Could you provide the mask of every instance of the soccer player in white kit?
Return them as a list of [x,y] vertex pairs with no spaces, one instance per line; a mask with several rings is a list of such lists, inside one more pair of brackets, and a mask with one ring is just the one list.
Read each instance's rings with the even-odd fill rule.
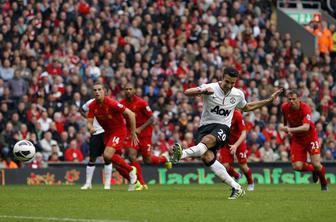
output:
[[203,162],[207,166],[224,182],[233,188],[229,199],[236,199],[245,194],[245,192],[238,183],[234,181],[220,162],[216,160],[216,154],[218,149],[227,143],[229,135],[229,131],[234,111],[236,107],[246,112],[254,110],[273,102],[282,91],[283,89],[276,90],[268,99],[257,101],[247,103],[243,92],[234,86],[239,74],[237,70],[231,67],[229,67],[224,69],[223,76],[223,80],[215,83],[204,84],[199,87],[191,88],[184,91],[185,95],[190,96],[203,96],[203,109],[202,113],[198,139],[199,143],[195,146],[185,149],[184,150],[180,144],[175,144],[172,150],[173,154],[171,162],[176,163],[181,159],[192,157],[201,157]]
[[[80,188],[83,190],[91,189],[92,187],[92,179],[94,172],[96,159],[103,154],[105,148],[104,139],[104,130],[96,119],[95,117],[93,121],[93,126],[96,132],[92,134],[90,139],[89,146],[89,161],[86,168],[86,183]],[[108,190],[110,189],[110,185],[112,172],[112,163],[109,163],[104,165],[104,179],[105,177],[104,185],[104,189]],[[82,106],[81,114],[85,116],[85,114],[89,109],[89,104],[95,99],[92,99],[88,101]]]

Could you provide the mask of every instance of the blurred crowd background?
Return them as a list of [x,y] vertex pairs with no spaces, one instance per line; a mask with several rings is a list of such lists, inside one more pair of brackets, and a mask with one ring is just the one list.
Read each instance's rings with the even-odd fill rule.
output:
[[[27,138],[34,143],[38,151],[36,160],[28,165],[33,168],[44,167],[47,162],[70,161],[80,162],[88,159],[88,145],[89,135],[86,128],[86,120],[79,113],[80,107],[93,96],[91,89],[94,81],[99,80],[106,84],[109,96],[119,100],[123,97],[123,88],[127,82],[135,82],[136,94],[148,101],[156,117],[153,135],[153,151],[157,156],[166,151],[174,142],[180,142],[186,147],[194,145],[202,109],[202,98],[188,98],[182,93],[185,89],[221,79],[223,67],[233,66],[242,73],[236,86],[244,91],[247,101],[267,98],[276,87],[298,88],[303,100],[309,103],[312,109],[312,118],[316,125],[322,149],[323,161],[331,161],[336,159],[335,141],[336,137],[336,37],[335,26],[328,24],[324,21],[310,24],[306,27],[319,38],[319,48],[314,56],[309,58],[302,53],[303,42],[292,42],[289,34],[282,36],[277,32],[274,17],[274,1],[242,0],[221,1],[217,0],[192,0],[188,1],[156,0],[127,1],[117,0],[67,0],[15,1],[3,0],[0,6],[0,166],[5,167],[20,167],[20,163],[12,161],[11,150],[16,141]],[[244,114],[247,129],[248,159],[253,162],[290,161],[289,137],[277,130],[282,118],[280,106],[287,99],[283,96],[272,104],[254,112]]]

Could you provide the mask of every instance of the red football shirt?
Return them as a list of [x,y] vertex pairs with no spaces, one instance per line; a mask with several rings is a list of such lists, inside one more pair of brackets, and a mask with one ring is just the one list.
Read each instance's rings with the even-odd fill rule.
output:
[[91,118],[96,117],[96,118],[99,123],[107,133],[109,133],[122,130],[126,130],[126,122],[123,113],[125,111],[126,107],[118,102],[110,98],[105,96],[103,103],[99,103],[95,100],[88,105],[89,111],[86,117]]
[[282,111],[284,118],[284,122],[288,124],[290,128],[291,127],[297,127],[302,125],[305,123],[311,124],[309,129],[308,132],[303,132],[293,133],[293,136],[301,138],[309,137],[307,138],[316,137],[317,137],[317,133],[315,128],[315,124],[311,121],[311,110],[308,104],[304,103],[305,102],[300,102],[300,107],[298,110],[292,109],[290,104],[287,102],[282,105]]
[[[127,102],[126,99],[121,100],[120,103],[124,105],[126,107],[134,112],[136,117],[136,126],[137,128],[144,124],[153,114],[151,109],[146,101],[141,98],[137,96],[133,96],[133,100],[131,102]],[[152,129],[153,129],[152,125],[150,125],[141,131],[140,137],[141,136],[151,136],[152,134]]]
[[235,143],[239,138],[243,130],[246,130],[245,122],[244,122],[242,114],[237,110],[235,110],[233,115],[232,122],[230,129],[230,133],[229,144],[231,145]]

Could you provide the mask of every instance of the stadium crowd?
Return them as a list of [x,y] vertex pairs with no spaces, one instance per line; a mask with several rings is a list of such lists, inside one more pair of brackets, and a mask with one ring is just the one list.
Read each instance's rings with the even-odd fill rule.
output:
[[[221,79],[222,67],[233,66],[242,73],[236,85],[245,92],[247,101],[266,98],[277,87],[298,88],[304,101],[308,102],[312,109],[312,118],[316,125],[322,148],[322,156],[325,161],[336,160],[336,56],[336,29],[321,24],[322,32],[327,29],[334,38],[333,44],[329,45],[326,50],[309,58],[302,53],[302,42],[292,43],[290,34],[281,37],[272,21],[272,2],[236,0],[229,1],[211,0],[178,1],[166,0],[146,0],[136,1],[106,0],[76,1],[72,0],[12,1],[6,0],[0,6],[0,145],[1,155],[4,167],[16,167],[9,152],[17,140],[30,139],[39,151],[37,160],[29,165],[34,168],[44,166],[46,161],[85,161],[88,156],[88,143],[89,135],[86,128],[86,120],[79,113],[80,108],[92,95],[93,82],[99,80],[107,85],[109,95],[117,99],[122,99],[124,85],[131,81],[135,83],[138,95],[148,101],[156,117],[152,139],[155,155],[164,152],[175,142],[181,142],[186,148],[194,144],[202,110],[202,98],[190,99],[183,94],[184,89]],[[277,130],[282,117],[280,107],[285,98],[283,97],[269,106],[244,115],[248,133],[247,139],[249,162],[289,161],[289,137]]]

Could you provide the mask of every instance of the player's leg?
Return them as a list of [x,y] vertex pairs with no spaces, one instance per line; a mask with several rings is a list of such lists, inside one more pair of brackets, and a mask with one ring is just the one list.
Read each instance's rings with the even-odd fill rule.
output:
[[86,167],[86,180],[85,184],[80,188],[83,190],[91,189],[92,187],[92,180],[95,169],[95,164],[96,158],[91,158],[90,156],[89,161]]
[[116,170],[120,173],[119,174],[127,180],[130,181],[129,172],[125,169],[117,165],[115,165]]
[[229,134],[229,127],[225,125],[219,124],[209,124],[199,128],[199,135],[198,141],[200,141],[200,143],[196,144],[198,145],[185,149],[184,150],[180,144],[175,144],[173,148],[173,155],[172,162],[175,163],[182,159],[190,157],[200,157],[209,149],[210,149],[214,148],[217,144],[218,143],[222,143],[223,146]]
[[[83,190],[91,189],[92,187],[92,180],[95,169],[95,162],[98,155],[97,154],[97,149],[99,149],[99,139],[102,139],[103,141],[103,132],[102,134],[94,135],[91,136],[89,143],[89,161],[86,168],[86,181],[84,185],[80,188]],[[99,136],[102,135],[102,137]]]
[[154,156],[152,153],[152,138],[150,137],[143,137],[140,139],[139,146],[139,150],[141,153],[145,163],[148,164],[155,165],[164,164],[169,161],[169,157],[165,156]]
[[117,133],[111,135],[105,136],[105,141],[106,147],[104,151],[104,159],[105,163],[108,163],[112,161],[113,164],[117,165],[121,168],[125,169],[129,174],[129,185],[129,191],[134,191],[137,184],[136,168],[129,165],[120,155],[116,153],[116,150],[118,150],[122,148],[122,141],[124,140],[125,136]]
[[[112,168],[112,162],[110,161],[104,163],[104,188],[105,190],[109,190],[111,186]],[[96,148],[94,154],[95,152],[95,157],[97,157],[103,155],[105,149],[104,138],[104,133],[102,133],[97,135],[97,138],[95,142]]]
[[111,161],[110,163],[104,163],[104,188],[105,190],[109,190],[111,186],[112,170],[113,170]]
[[186,149],[183,149],[181,145],[179,144],[175,144],[173,147],[173,155],[172,162],[175,163],[182,159],[190,157],[201,157],[208,149],[209,148],[213,147],[216,143],[216,139],[213,135],[209,134],[207,135],[206,135],[202,138],[201,142],[196,145]]
[[247,179],[247,185],[248,183],[247,190],[249,191],[253,191],[254,189],[254,183],[252,175],[252,171],[251,168],[248,167],[247,163],[241,163],[243,164],[239,164],[242,171]]
[[311,155],[311,160],[314,167],[315,171],[317,175],[320,180],[321,186],[321,190],[323,191],[327,191],[328,189],[327,184],[328,186],[328,183],[325,176],[325,168],[321,163],[321,161],[320,154],[313,154],[315,155]]
[[127,148],[128,155],[130,162],[132,166],[136,167],[137,171],[137,177],[141,185],[144,185],[145,183],[142,173],[142,168],[140,164],[137,160],[138,152],[138,150],[133,148]]
[[243,196],[245,192],[243,191],[241,187],[227,172],[225,167],[217,160],[215,155],[213,151],[211,150],[207,150],[202,156],[202,160],[204,164],[210,168],[212,172],[214,172],[216,176],[218,176],[221,180],[227,184],[232,188],[232,192],[229,198],[230,199],[236,199],[241,196]]
[[240,178],[240,174],[236,171],[232,165],[234,161],[234,156],[230,153],[229,146],[227,144],[222,148],[220,150],[220,161],[225,167],[230,176],[234,177],[236,180]]
[[291,142],[291,147],[290,145],[291,151],[291,158],[293,169],[297,171],[308,172],[314,172],[314,168],[312,164],[306,162],[307,158],[307,152],[303,145],[296,139],[294,137]]
[[254,182],[252,176],[252,170],[248,167],[247,162],[247,150],[246,143],[244,142],[237,148],[236,152],[236,156],[241,169],[247,179],[248,187],[247,185],[247,190],[249,191],[253,191],[254,189]]

